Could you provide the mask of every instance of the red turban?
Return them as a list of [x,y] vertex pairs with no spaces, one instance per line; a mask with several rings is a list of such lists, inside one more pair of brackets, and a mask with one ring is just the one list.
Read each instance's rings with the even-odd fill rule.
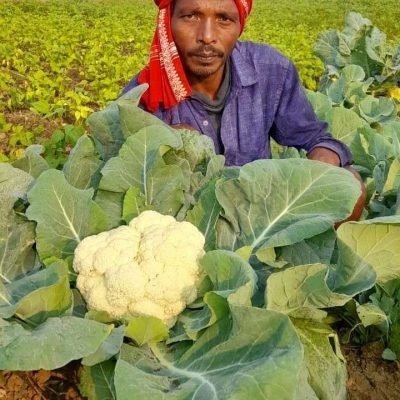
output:
[[[172,34],[171,27],[171,6],[174,0],[154,0],[159,9],[156,30],[151,46],[149,64],[139,73],[138,80],[138,84],[149,83],[149,89],[144,94],[141,100],[148,111],[153,112],[157,110],[161,103],[165,109],[169,109],[191,95],[191,89],[186,77]],[[239,12],[241,29],[242,34],[246,19],[250,12],[252,7],[252,0],[234,0]]]

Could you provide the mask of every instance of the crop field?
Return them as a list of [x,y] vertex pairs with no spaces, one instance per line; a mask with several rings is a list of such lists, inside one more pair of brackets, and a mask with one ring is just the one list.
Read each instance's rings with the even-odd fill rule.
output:
[[[155,8],[152,0],[85,1],[67,0],[51,1],[21,0],[15,1],[1,0],[0,8],[0,80],[0,160],[14,160],[22,155],[21,149],[39,141],[46,147],[46,158],[54,165],[61,165],[65,158],[64,154],[83,131],[84,122],[90,113],[103,107],[118,96],[122,87],[146,63],[154,26]],[[291,58],[297,66],[304,85],[308,88],[314,90],[323,71],[323,64],[313,53],[313,47],[318,34],[328,29],[339,29],[343,26],[345,14],[351,10],[356,10],[372,20],[394,43],[400,35],[398,28],[400,13],[396,0],[387,0],[371,2],[358,1],[321,1],[301,0],[295,3],[287,0],[279,1],[260,0],[255,2],[254,11],[249,20],[243,39],[271,44]]]
[[350,147],[355,168],[365,185],[367,199],[359,221],[348,221],[360,194],[360,186],[346,169],[308,160],[303,151],[274,145],[272,159],[257,160],[238,167],[227,167],[223,156],[216,154],[210,138],[191,130],[171,128],[139,107],[143,85],[119,97],[122,87],[146,64],[156,13],[153,0],[0,0],[0,399],[139,400],[330,400],[399,399],[400,387],[400,19],[398,0],[366,1],[257,0],[242,39],[271,44],[294,61],[317,117],[328,124],[330,134]]

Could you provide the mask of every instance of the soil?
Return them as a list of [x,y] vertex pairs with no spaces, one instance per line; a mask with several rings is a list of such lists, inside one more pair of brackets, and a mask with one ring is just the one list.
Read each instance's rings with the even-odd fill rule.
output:
[[348,378],[347,387],[349,400],[400,400],[400,363],[397,361],[384,361],[381,356],[384,349],[383,343],[372,343],[361,348],[348,348],[344,347],[342,350],[347,361]]
[[43,370],[31,372],[0,372],[0,400],[82,400],[78,387],[79,378],[78,377],[80,362],[73,362],[62,368],[56,370],[50,371]]
[[[347,387],[349,400],[400,400],[400,364],[396,361],[386,361],[381,358],[383,347],[381,343],[372,343],[362,348],[346,347],[342,349],[347,361],[348,377]],[[78,384],[79,362],[74,362],[60,369],[52,371],[18,372],[0,372],[0,400],[83,400],[79,393]]]

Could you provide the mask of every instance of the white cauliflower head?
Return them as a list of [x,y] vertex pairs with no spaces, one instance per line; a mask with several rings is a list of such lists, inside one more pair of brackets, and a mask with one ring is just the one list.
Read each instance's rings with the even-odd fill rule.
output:
[[162,215],[154,211],[144,211],[127,226],[121,226],[115,229],[85,238],[76,248],[73,267],[78,274],[77,285],[90,309],[106,312],[116,318],[138,315],[149,315],[159,318],[170,327],[175,323],[177,317],[197,296],[197,287],[201,278],[199,260],[204,253],[205,238],[195,226],[188,222],[178,222],[171,216]]

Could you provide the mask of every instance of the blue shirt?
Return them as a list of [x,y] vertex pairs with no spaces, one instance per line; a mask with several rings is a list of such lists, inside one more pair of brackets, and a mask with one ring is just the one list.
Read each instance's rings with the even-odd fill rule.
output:
[[[257,159],[271,158],[270,136],[280,144],[310,151],[316,147],[323,147],[338,153],[342,167],[350,163],[352,157],[348,148],[341,142],[333,138],[328,132],[328,125],[318,120],[300,82],[297,71],[292,62],[270,46],[248,42],[237,42],[231,56],[231,90],[227,98],[221,121],[221,138],[227,165],[242,165]],[[207,111],[197,99],[189,98],[172,108],[165,110],[160,108],[154,114],[169,125],[187,124],[213,139],[218,153],[218,142],[217,133],[209,119]],[[136,75],[123,90],[123,93],[138,85]]]

